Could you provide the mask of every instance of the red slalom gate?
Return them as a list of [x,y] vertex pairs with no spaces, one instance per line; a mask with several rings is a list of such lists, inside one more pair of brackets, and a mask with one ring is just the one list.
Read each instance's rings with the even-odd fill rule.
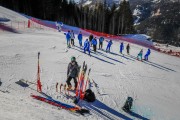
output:
[[30,20],[28,20],[28,28],[30,28],[31,22],[30,24]]
[[37,90],[38,92],[42,92],[42,87],[40,79],[40,65],[39,64],[40,52],[38,52],[38,65],[37,78]]

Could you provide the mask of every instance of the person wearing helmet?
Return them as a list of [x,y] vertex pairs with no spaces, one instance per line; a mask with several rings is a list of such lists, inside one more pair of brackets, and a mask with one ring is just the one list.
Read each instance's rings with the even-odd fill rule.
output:
[[103,50],[102,49],[103,45],[104,37],[100,37],[99,40],[99,49]]
[[130,47],[129,42],[126,47],[127,52],[128,56],[129,54]]
[[144,57],[144,60],[148,61],[148,58],[151,52],[151,51],[152,50],[148,49]]
[[73,31],[72,29],[70,33],[71,39],[71,45],[74,46],[75,46],[74,43],[75,36]]
[[93,45],[93,49],[95,53],[96,52],[97,46],[97,41],[96,36],[91,42],[91,44]]
[[70,48],[71,47],[70,44],[71,34],[70,36],[70,31],[66,32],[68,33],[63,33],[66,35],[67,47]]
[[124,49],[124,46],[123,42],[121,42],[120,47],[120,51],[121,55]]
[[[89,39],[90,44],[91,43],[94,37],[93,34],[90,34]],[[92,47],[92,44],[91,45]]]
[[107,45],[106,50],[106,52],[110,52],[111,45],[113,44],[112,41],[113,40],[110,40]]
[[77,80],[79,69],[77,61],[76,63],[76,59],[73,55],[73,57],[71,57],[71,61],[68,65],[67,74],[67,81],[66,82],[68,86],[67,90],[71,90],[72,86],[71,84],[71,80],[74,79],[75,88],[76,90],[77,84]]
[[81,31],[80,32],[78,35],[78,38],[80,47],[82,47],[82,41],[83,37]]
[[141,60],[142,62],[143,50],[142,48],[137,57],[137,60]]
[[84,43],[84,51],[85,55],[87,50],[90,56],[90,43],[87,38],[86,41]]

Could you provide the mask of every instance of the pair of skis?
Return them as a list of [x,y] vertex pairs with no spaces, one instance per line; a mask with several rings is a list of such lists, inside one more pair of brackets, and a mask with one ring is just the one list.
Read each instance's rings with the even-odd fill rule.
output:
[[80,108],[82,107],[77,106],[69,105],[53,99],[51,98],[44,97],[36,95],[31,95],[31,97],[35,99],[49,104],[60,108],[63,109],[64,109],[73,113],[76,113],[84,116],[86,114],[90,114],[90,111],[85,109]]
[[[91,69],[88,70],[88,74],[86,77],[87,65],[84,60],[83,65],[79,74],[78,80],[78,84],[76,90],[76,98],[74,102],[75,104],[79,102],[80,99],[83,100],[85,91],[86,91],[86,88],[89,83],[89,75],[91,71]],[[85,80],[86,78],[86,82]]]

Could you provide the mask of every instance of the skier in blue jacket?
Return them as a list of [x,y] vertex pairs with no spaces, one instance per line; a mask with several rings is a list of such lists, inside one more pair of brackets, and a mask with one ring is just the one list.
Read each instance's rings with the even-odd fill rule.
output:
[[90,56],[90,43],[87,38],[86,41],[84,43],[84,52],[85,54],[87,50]]
[[108,43],[107,47],[106,48],[106,52],[110,52],[111,45],[113,44],[111,39]]
[[82,41],[83,37],[81,31],[80,32],[78,35],[78,38],[80,47],[82,47]]
[[103,45],[104,38],[102,37],[100,37],[99,40],[99,49],[102,49]]
[[70,36],[70,32],[69,30],[66,34],[65,32],[67,43],[67,47],[71,47],[70,44],[71,34]]
[[93,49],[95,53],[96,51],[97,45],[97,41],[96,36],[92,41]]
[[120,47],[120,51],[121,55],[123,50],[124,50],[124,46],[123,42],[121,42]]
[[144,57],[144,60],[148,61],[148,58],[151,52],[151,51],[152,50],[148,49]]

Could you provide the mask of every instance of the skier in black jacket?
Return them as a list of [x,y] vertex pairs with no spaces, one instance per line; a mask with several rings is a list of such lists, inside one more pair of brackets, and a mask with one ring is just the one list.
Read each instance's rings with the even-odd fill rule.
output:
[[77,61],[76,63],[76,58],[75,57],[71,57],[71,61],[68,66],[67,75],[67,81],[66,82],[68,86],[67,90],[71,90],[72,86],[70,82],[73,77],[74,80],[75,88],[76,90],[77,84],[77,80],[79,69]]
[[128,42],[128,45],[126,46],[127,54],[129,55],[130,46]]
[[92,47],[92,41],[94,37],[93,34],[90,34],[89,39],[89,41]]

